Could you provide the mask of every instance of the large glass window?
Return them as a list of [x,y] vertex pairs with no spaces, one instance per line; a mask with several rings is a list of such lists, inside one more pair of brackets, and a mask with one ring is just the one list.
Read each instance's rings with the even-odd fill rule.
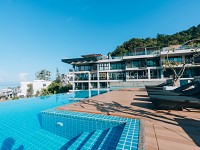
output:
[[192,63],[193,57],[192,55],[186,55],[185,57],[185,61],[188,63]]
[[89,78],[87,77],[89,77],[88,73],[82,73],[78,74],[75,74],[75,81],[88,80]]
[[147,79],[148,77],[148,71],[146,70],[138,70],[136,71],[132,71],[128,72],[127,76],[129,76],[126,78],[131,79]]
[[89,66],[75,66],[75,71],[90,71],[91,67]]
[[[168,57],[169,61],[178,62],[182,62],[182,56],[177,56],[173,57]],[[166,59],[167,61],[167,58]]]
[[112,63],[110,67],[111,67],[111,70],[114,70],[123,69],[123,64],[121,63]]
[[91,80],[97,80],[97,73],[91,73]]
[[100,88],[107,88],[107,83],[105,82],[100,82]]
[[159,66],[159,59],[148,59],[147,61],[147,65],[148,67],[152,67]]
[[99,64],[99,70],[109,70],[109,64],[107,63],[101,63],[103,64]]
[[132,63],[132,67],[134,68],[139,67],[139,60],[133,60]]
[[121,80],[125,79],[125,73],[121,72],[111,72],[113,73],[109,73],[109,80]]
[[156,69],[154,70],[150,70],[150,75],[151,79],[161,78],[160,71],[162,70],[157,69],[159,70]]

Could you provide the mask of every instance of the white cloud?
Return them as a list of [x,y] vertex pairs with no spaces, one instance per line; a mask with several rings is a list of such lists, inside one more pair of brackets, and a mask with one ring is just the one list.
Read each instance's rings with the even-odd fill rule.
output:
[[22,82],[27,81],[27,78],[29,74],[27,73],[19,73],[19,81]]

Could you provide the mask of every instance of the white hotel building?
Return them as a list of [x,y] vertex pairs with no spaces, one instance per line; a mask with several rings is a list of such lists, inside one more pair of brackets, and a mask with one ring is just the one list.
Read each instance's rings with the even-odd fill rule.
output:
[[[109,88],[113,86],[129,86],[141,87],[148,84],[155,84],[160,83],[165,81],[172,76],[172,71],[169,69],[163,72],[162,64],[166,59],[167,54],[170,47],[161,49],[155,48],[137,48],[132,52],[120,57],[103,56],[100,54],[83,55],[81,58],[63,59],[62,58],[62,62],[70,64],[74,67],[69,71],[73,73],[73,77],[70,82],[72,83],[74,90],[97,89],[105,88]],[[193,53],[194,53],[193,49],[181,46],[176,46],[174,51],[169,51],[169,60],[178,62],[182,62],[193,57]],[[192,63],[188,64],[184,74],[182,77],[182,80],[194,77],[200,75],[200,65],[195,65]],[[177,70],[181,69],[181,65],[176,67]]]

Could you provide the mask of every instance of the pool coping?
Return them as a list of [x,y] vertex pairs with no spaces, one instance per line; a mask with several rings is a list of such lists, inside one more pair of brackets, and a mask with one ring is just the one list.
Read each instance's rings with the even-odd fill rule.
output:
[[140,126],[139,139],[138,146],[138,150],[145,150],[145,120],[143,119],[139,119],[140,121]]

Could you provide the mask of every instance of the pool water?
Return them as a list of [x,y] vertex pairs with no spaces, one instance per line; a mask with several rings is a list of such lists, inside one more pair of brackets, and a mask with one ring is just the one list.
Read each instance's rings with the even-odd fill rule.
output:
[[81,98],[87,98],[95,96],[101,94],[111,91],[109,90],[85,90],[81,91],[76,91],[75,94],[74,93],[72,98],[76,99]]
[[67,141],[66,139],[46,131],[41,128],[39,120],[38,115],[41,111],[59,106],[68,104],[74,102],[68,100],[69,95],[63,94],[61,95],[54,95],[47,97],[41,97],[19,100],[3,102],[0,103],[0,145],[2,150],[17,149],[17,150],[30,149],[34,150],[41,149],[54,149],[54,147],[61,147]]
[[[94,134],[89,132],[85,132],[79,135],[78,134],[79,138],[68,139],[63,135],[55,134],[52,130],[52,127],[50,131],[42,128],[45,123],[48,127],[52,122],[42,122],[41,112],[51,113],[47,111],[55,111],[53,116],[50,116],[50,119],[55,121],[55,117],[57,112],[54,108],[64,105],[72,103],[77,101],[70,100],[70,97],[72,97],[72,94],[61,94],[57,95],[53,95],[45,97],[40,97],[25,99],[5,101],[6,102],[0,102],[0,146],[1,150],[47,150],[72,149],[75,144],[77,147],[77,141],[80,145],[80,140],[82,145],[85,141],[86,146],[87,144],[86,139],[88,139],[91,147],[91,143],[89,137],[99,137],[103,133],[105,133],[105,137],[112,134],[116,132],[110,132],[116,130],[125,130],[128,132],[123,132],[121,139],[120,137],[121,133],[117,134],[119,139],[116,139],[122,141],[120,146],[126,146],[126,144],[124,145],[124,138],[130,136],[127,134],[132,134],[133,132],[129,132],[129,129],[132,130],[132,127],[138,125],[134,120],[128,121],[131,123],[126,123],[126,125],[118,126],[105,131],[103,130],[96,130]],[[91,118],[90,114],[85,114],[74,112],[76,116],[84,116],[86,120],[82,122],[82,124],[86,123],[87,118]],[[135,136],[134,140],[131,135],[130,141],[127,140],[128,145],[130,142],[136,140],[136,146],[133,147],[137,149],[138,137],[138,129],[137,134],[133,135]],[[87,92],[81,92],[75,93],[74,97],[88,97]],[[65,115],[69,116],[70,112],[61,111]],[[115,117],[114,119],[119,121],[124,119]],[[61,117],[66,123],[66,118],[61,115]],[[109,144],[99,145],[103,148]],[[96,115],[92,114],[93,117],[96,121]],[[100,140],[107,142],[106,138]],[[102,117],[108,117],[99,115],[102,120]],[[99,125],[95,120],[94,124]],[[94,143],[92,147],[97,146]],[[95,143],[98,143],[98,139]],[[110,118],[105,119],[109,120]]]

